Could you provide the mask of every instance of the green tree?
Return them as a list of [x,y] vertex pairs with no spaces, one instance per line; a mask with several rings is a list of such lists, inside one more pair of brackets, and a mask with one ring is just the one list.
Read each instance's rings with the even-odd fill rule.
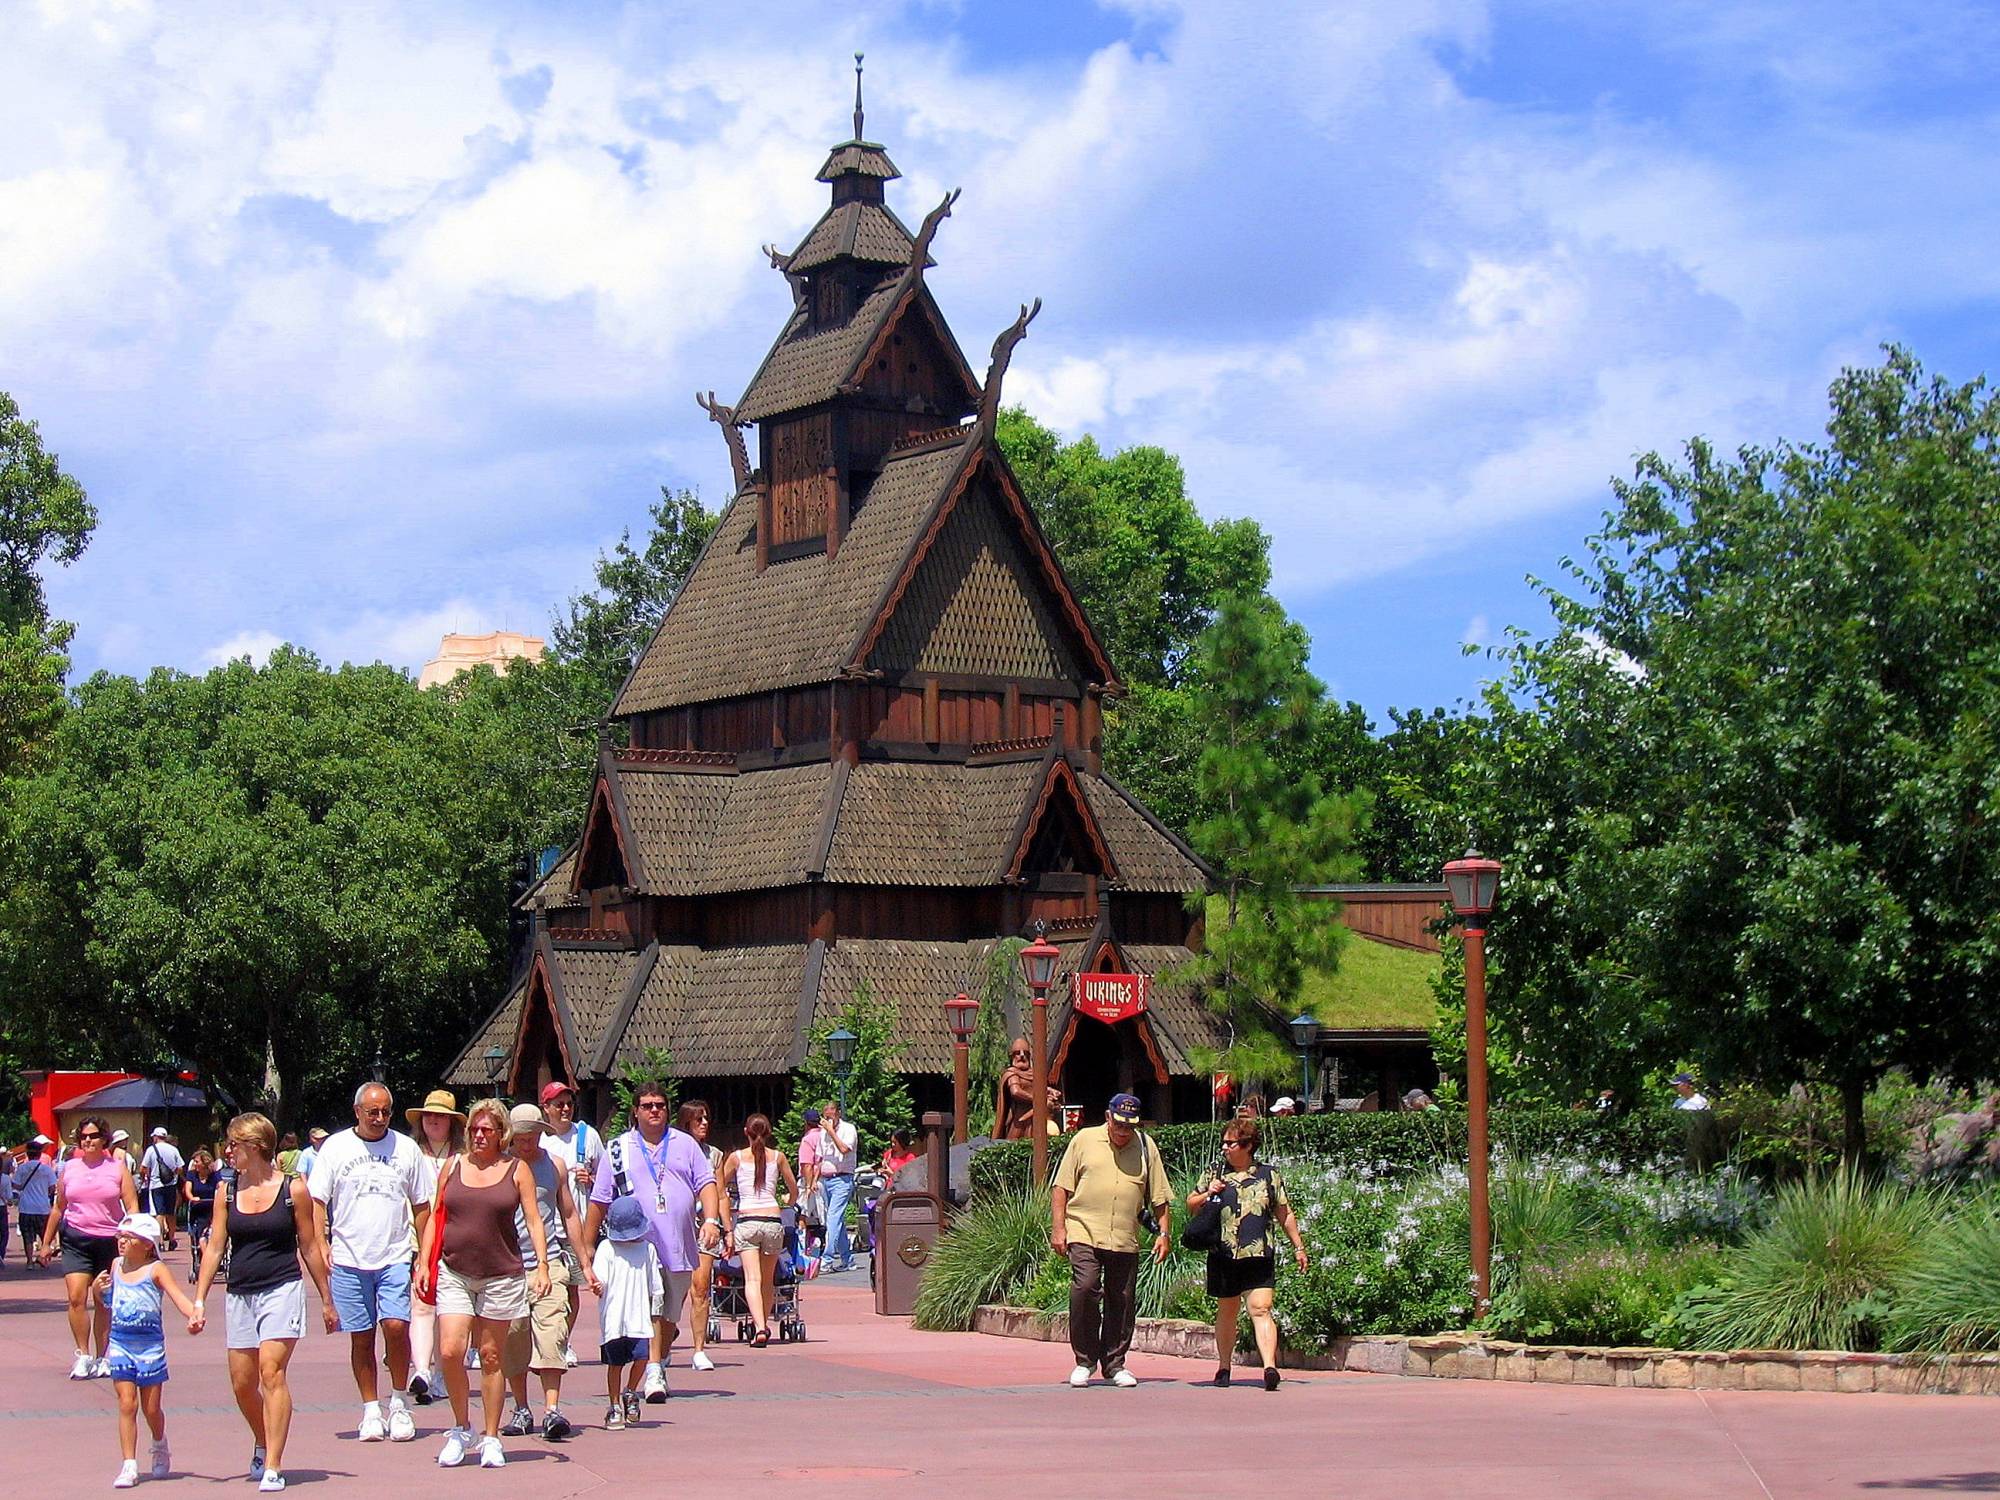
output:
[[840,1083],[827,1052],[826,1037],[843,1026],[857,1037],[845,1086],[846,1116],[857,1128],[859,1159],[864,1163],[879,1160],[893,1128],[915,1128],[915,1107],[899,1070],[895,1053],[897,1016],[894,1006],[875,997],[866,985],[860,985],[841,1014],[813,1022],[806,1059],[793,1074],[790,1104],[777,1130],[779,1140],[797,1142],[804,1134],[803,1110],[840,1096]]
[[1209,623],[1221,598],[1264,588],[1269,582],[1268,537],[1252,519],[1205,521],[1188,495],[1179,459],[1154,446],[1133,447],[1106,458],[1089,435],[1068,443],[1018,408],[1003,410],[997,429],[1000,444],[1095,628],[1128,686],[1172,686],[1181,680],[1194,640]]
[[79,481],[62,470],[57,455],[44,450],[36,423],[24,418],[12,397],[0,390],[0,778],[20,771],[54,728],[66,704],[64,686],[73,627],[48,617],[42,570],[49,565],[66,566],[79,559],[94,533],[97,516]]
[[1202,951],[1184,970],[1204,985],[1211,1007],[1227,1021],[1231,1042],[1219,1056],[1202,1061],[1244,1076],[1283,1076],[1289,1065],[1278,1029],[1296,1006],[1307,967],[1330,970],[1337,967],[1342,929],[1331,905],[1297,895],[1296,888],[1353,874],[1352,850],[1361,798],[1328,792],[1313,771],[1302,770],[1324,689],[1306,668],[1307,637],[1266,594],[1227,599],[1197,645],[1193,718],[1203,743],[1197,776],[1205,814],[1192,830],[1194,846],[1217,872],[1221,896]]
[[2000,857],[2000,517],[2000,402],[1984,386],[1929,379],[1909,354],[1893,348],[1880,368],[1846,370],[1832,385],[1826,441],[1743,448],[1732,461],[1697,439],[1678,461],[1646,455],[1561,592],[1548,589],[1558,628],[1548,641],[1516,637],[1503,654],[1509,675],[1488,694],[1492,738],[1472,786],[1481,835],[1510,862],[1495,933],[1494,1010],[1514,1014],[1519,1048],[1535,1066],[1558,1074],[1613,1047],[1661,1065],[1688,1056],[1720,1076],[1831,1082],[1844,1098],[1849,1159],[1862,1154],[1865,1091],[1890,1065],[1972,1079],[1990,1072],[2000,1041],[1990,997],[2000,946],[1990,896]]
[[578,669],[585,698],[599,700],[598,719],[608,712],[617,689],[653,635],[722,516],[705,508],[693,490],[670,491],[662,486],[659,500],[649,507],[650,526],[643,548],[634,549],[628,529],[609,553],[601,553],[595,566],[595,590],[573,597],[553,625],[551,654],[556,662]]
[[430,1082],[504,977],[507,887],[516,852],[497,833],[500,798],[455,727],[448,696],[419,692],[404,674],[381,666],[327,671],[306,654],[281,649],[262,669],[240,660],[196,678],[159,669],[144,682],[101,674],[83,684],[42,769],[8,783],[0,861],[0,997],[11,1036],[38,1038],[50,1062],[115,1043],[130,1056],[184,1056],[235,1100],[272,1099],[285,1118],[338,1113],[379,1045],[399,1093]]

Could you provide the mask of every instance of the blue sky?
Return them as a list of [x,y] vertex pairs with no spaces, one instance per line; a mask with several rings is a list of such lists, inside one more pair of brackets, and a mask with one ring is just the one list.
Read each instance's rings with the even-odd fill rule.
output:
[[1831,376],[1895,339],[1954,379],[1987,371],[2000,321],[2000,190],[1992,6],[1618,3],[1086,4],[434,4],[289,7],[46,0],[12,5],[0,70],[0,377],[100,506],[98,540],[50,589],[56,609],[79,622],[79,670],[193,669],[290,639],[330,657],[421,665],[445,629],[539,628],[662,483],[722,497],[727,459],[691,393],[740,391],[790,303],[756,247],[799,239],[825,201],[811,174],[847,125],[851,51],[869,53],[869,126],[906,172],[891,201],[911,224],[950,185],[965,193],[939,238],[933,285],[966,348],[979,353],[1027,297],[1047,304],[1009,377],[1009,394],[1067,433],[1176,451],[1207,514],[1254,514],[1274,536],[1278,594],[1312,631],[1319,674],[1370,710],[1453,702],[1475,690],[1483,664],[1460,649],[1544,618],[1523,578],[1556,573],[1637,453],[1703,434],[1725,444],[1817,433]]

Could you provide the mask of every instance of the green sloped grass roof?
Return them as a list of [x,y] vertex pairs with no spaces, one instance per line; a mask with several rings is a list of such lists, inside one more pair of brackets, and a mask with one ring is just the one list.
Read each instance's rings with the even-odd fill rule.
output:
[[[1324,1027],[1335,1029],[1430,1029],[1438,1018],[1430,979],[1441,971],[1442,956],[1394,946],[1349,933],[1337,972],[1308,971],[1302,993],[1302,1008],[1313,1013]],[[1222,925],[1222,897],[1212,895],[1208,901],[1208,924],[1212,930]]]

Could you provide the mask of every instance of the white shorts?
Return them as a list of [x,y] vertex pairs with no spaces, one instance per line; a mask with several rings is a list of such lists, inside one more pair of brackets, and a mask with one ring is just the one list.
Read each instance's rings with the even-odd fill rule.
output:
[[296,1340],[303,1336],[305,1307],[304,1287],[302,1281],[294,1281],[260,1292],[240,1292],[233,1290],[226,1292],[225,1315],[226,1348],[233,1350],[255,1350],[265,1341]]
[[664,1294],[655,1296],[652,1316],[679,1325],[679,1313],[687,1298],[693,1276],[692,1270],[684,1271],[663,1270]]
[[440,1260],[437,1279],[436,1308],[438,1316],[471,1316],[506,1322],[527,1316],[529,1308],[525,1274],[480,1278],[462,1277]]

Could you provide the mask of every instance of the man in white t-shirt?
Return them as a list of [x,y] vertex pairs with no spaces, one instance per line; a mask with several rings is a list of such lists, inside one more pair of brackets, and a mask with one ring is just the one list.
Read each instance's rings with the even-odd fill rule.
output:
[[[586,1203],[606,1148],[602,1136],[589,1123],[575,1118],[575,1093],[568,1084],[557,1079],[544,1086],[538,1098],[549,1128],[542,1140],[543,1149],[566,1163],[572,1177],[572,1191],[577,1202]],[[565,1246],[568,1282],[570,1320],[573,1328],[579,1312],[582,1269],[575,1246]],[[573,1368],[578,1362],[572,1346],[565,1344],[566,1363]]]
[[853,1191],[857,1162],[858,1134],[855,1125],[842,1119],[838,1103],[830,1100],[823,1105],[816,1146],[816,1179],[824,1191],[826,1222],[826,1246],[823,1269],[831,1272],[852,1268],[852,1250],[846,1224],[846,1210]]
[[1711,1108],[1710,1101],[1696,1089],[1694,1077],[1686,1071],[1675,1075],[1672,1082],[1678,1096],[1672,1107],[1682,1111],[1705,1111]]
[[[432,1172],[413,1139],[389,1128],[393,1101],[386,1086],[370,1082],[355,1094],[356,1127],[330,1136],[320,1148],[308,1183],[320,1236],[331,1239],[331,1291],[342,1329],[350,1335],[350,1364],[364,1406],[358,1434],[361,1441],[410,1441],[416,1434],[409,1398],[412,1229],[420,1235],[429,1212]],[[379,1399],[375,1328],[380,1324],[393,1387],[386,1421]]]

